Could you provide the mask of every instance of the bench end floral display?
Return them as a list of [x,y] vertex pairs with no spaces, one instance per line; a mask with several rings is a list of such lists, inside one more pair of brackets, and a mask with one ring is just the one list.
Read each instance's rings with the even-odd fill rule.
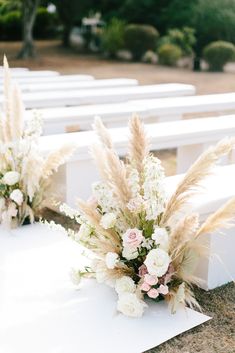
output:
[[235,199],[231,200],[202,223],[200,223],[198,214],[190,213],[190,207],[187,207],[188,201],[201,189],[201,181],[210,174],[217,160],[222,156],[230,152],[234,145],[234,141],[225,139],[202,154],[198,160],[193,164],[180,182],[172,195],[167,198],[164,173],[160,160],[149,152],[149,145],[143,125],[137,116],[130,119],[130,134],[129,151],[125,164],[115,152],[109,133],[98,117],[95,121],[94,127],[99,137],[99,143],[92,148],[92,153],[100,173],[101,180],[93,185],[93,197],[87,201],[78,200],[79,211],[73,211],[63,204],[60,209],[81,224],[78,232],[68,232],[77,241],[96,255],[90,266],[73,272],[73,279],[78,283],[82,277],[95,277],[98,282],[105,283],[113,288],[117,293],[117,310],[125,315],[132,317],[138,317],[142,316],[149,300],[157,301],[165,299],[169,304],[173,314],[181,304],[201,309],[194,296],[192,285],[197,283],[201,280],[193,275],[201,256],[207,255],[207,249],[201,237],[228,225],[235,212]]
[[58,167],[65,162],[73,152],[75,147],[71,145],[65,145],[59,150],[51,152],[49,155],[45,156],[39,151],[39,138],[42,131],[40,119],[36,112],[30,121],[24,122],[24,108],[20,91],[17,85],[12,82],[11,75],[6,58],[4,58],[4,102],[2,111],[0,117],[0,224],[8,228],[14,228],[27,223],[33,223],[35,218],[43,207],[47,198],[48,189],[51,183],[50,179],[53,173],[57,171]]

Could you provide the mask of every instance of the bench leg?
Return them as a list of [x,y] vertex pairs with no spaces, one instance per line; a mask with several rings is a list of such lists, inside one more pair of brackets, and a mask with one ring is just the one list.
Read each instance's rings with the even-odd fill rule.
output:
[[71,161],[67,163],[66,174],[66,201],[70,207],[74,207],[76,204],[76,199],[79,198],[86,200],[91,196],[91,187],[92,183],[100,179],[98,175],[97,168],[90,158],[89,160]]
[[[177,174],[185,173],[188,169],[195,161],[200,155],[200,154],[206,150],[212,145],[216,144],[219,141],[213,141],[203,144],[199,144],[180,146],[177,150]],[[233,163],[235,162],[234,155],[234,150],[230,155],[223,157],[220,161],[220,165],[224,165]]]

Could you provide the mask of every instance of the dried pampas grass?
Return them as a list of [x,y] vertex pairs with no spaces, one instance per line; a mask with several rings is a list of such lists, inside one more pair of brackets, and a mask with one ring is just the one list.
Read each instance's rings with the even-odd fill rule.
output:
[[182,180],[179,184],[176,190],[171,197],[167,204],[161,220],[161,226],[167,225],[168,221],[178,212],[184,207],[187,202],[201,187],[201,183],[203,179],[210,175],[215,164],[221,157],[227,154],[231,151],[235,144],[235,140],[226,138],[218,143],[217,145],[213,146],[203,153],[190,168]]
[[141,176],[141,172],[142,173],[144,165],[143,165],[145,157],[148,155],[149,151],[149,143],[144,126],[144,124],[142,123],[137,115],[135,115],[130,119],[129,126],[130,132],[131,132],[129,144],[129,159],[133,164],[138,171]]
[[68,158],[73,154],[76,149],[76,145],[66,144],[59,149],[49,154],[44,163],[42,171],[42,177],[44,180],[48,178],[55,172],[57,172],[58,168],[67,161]]
[[221,207],[213,214],[209,216],[203,224],[202,224],[197,233],[197,237],[203,234],[208,234],[218,230],[222,228],[228,228],[234,225],[234,223],[230,223],[231,219],[234,217],[235,213],[235,197],[226,202],[222,207]]

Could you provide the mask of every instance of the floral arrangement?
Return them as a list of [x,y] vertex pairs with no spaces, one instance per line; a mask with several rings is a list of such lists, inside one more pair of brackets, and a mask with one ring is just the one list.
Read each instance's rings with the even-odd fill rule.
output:
[[13,228],[28,223],[32,223],[44,205],[50,184],[50,177],[67,158],[71,155],[74,150],[74,146],[70,145],[64,146],[59,150],[53,152],[47,156],[43,156],[39,151],[38,145],[41,132],[41,123],[39,118],[36,113],[33,118],[24,125],[24,109],[19,89],[17,85],[12,82],[7,60],[8,59],[4,58],[4,102],[3,111],[0,116],[0,222],[3,226]]
[[202,180],[211,173],[213,166],[220,157],[230,152],[235,142],[225,139],[202,154],[198,160],[193,164],[178,185],[173,194],[169,197],[166,192],[164,180],[164,171],[159,159],[149,153],[149,145],[143,125],[137,116],[130,119],[130,138],[129,149],[126,164],[119,158],[115,151],[108,131],[103,125],[100,119],[96,118],[94,126],[99,138],[99,143],[91,149],[101,176],[101,181],[93,184],[93,197],[87,201],[78,200],[79,211],[74,211],[65,205],[61,205],[61,210],[81,224],[78,233],[69,231],[70,235],[87,249],[91,250],[95,257],[92,261],[91,266],[73,272],[73,278],[78,284],[82,277],[95,277],[98,282],[103,282],[114,288],[118,295],[117,310],[125,315],[132,317],[142,317],[148,300],[166,300],[174,314],[180,304],[201,308],[193,295],[192,284],[198,284],[200,278],[194,277],[194,271],[201,255],[206,255],[207,250],[200,238],[202,235],[213,232],[219,228],[229,225],[228,221],[235,215],[235,198],[228,202],[204,222],[200,223],[198,214],[191,214],[187,204],[190,198],[199,190]]

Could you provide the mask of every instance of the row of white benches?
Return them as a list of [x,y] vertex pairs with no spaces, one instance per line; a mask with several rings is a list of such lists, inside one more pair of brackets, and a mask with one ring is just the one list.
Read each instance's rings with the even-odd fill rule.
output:
[[[138,113],[146,123],[163,122],[182,119],[184,114],[211,113],[222,113],[229,111],[235,110],[235,93],[226,93],[224,94],[200,95],[196,96],[141,100],[123,102],[123,103],[84,105],[85,106],[64,107],[40,109],[38,111],[43,119],[43,130],[45,135],[50,134],[62,133],[72,129],[79,130],[90,130],[95,115],[101,116],[103,121],[107,127],[116,127],[125,126],[132,113]],[[30,110],[26,112],[26,119],[33,115]]]
[[[235,115],[212,118],[197,119],[145,125],[148,134],[151,138],[151,146],[154,151],[171,148],[177,148],[177,173],[183,173],[206,147],[210,144],[218,141],[226,136],[235,136]],[[84,198],[88,198],[91,192],[91,184],[98,179],[97,171],[92,161],[89,151],[89,146],[97,141],[94,132],[89,131],[73,133],[43,136],[40,140],[40,149],[45,153],[58,148],[65,143],[73,143],[78,147],[73,156],[57,177],[57,182],[61,184],[60,190],[64,189],[64,193],[62,199],[67,201],[70,205],[74,205],[76,196]],[[109,129],[119,155],[123,156],[126,154],[128,142],[128,128],[121,128]],[[230,161],[233,160],[231,155]]]

